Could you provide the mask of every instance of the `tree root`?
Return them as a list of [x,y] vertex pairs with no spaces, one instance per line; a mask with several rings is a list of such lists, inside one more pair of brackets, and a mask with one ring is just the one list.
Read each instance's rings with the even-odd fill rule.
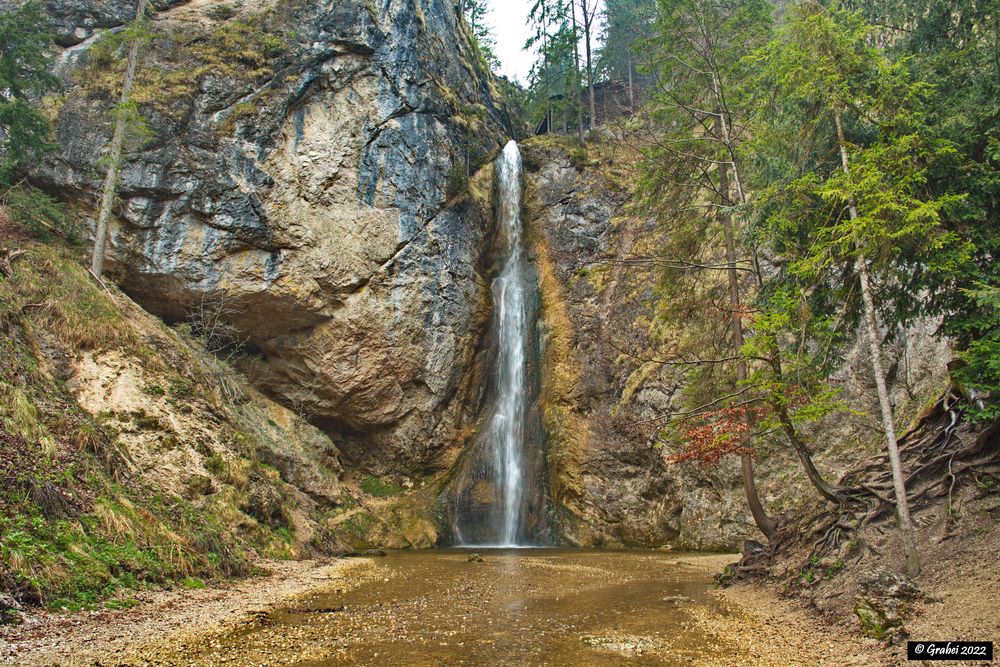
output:
[[[967,483],[982,484],[983,475],[1000,473],[1000,447],[996,446],[1000,430],[1000,418],[982,429],[966,421],[960,391],[950,386],[938,399],[898,441],[904,469],[909,471],[906,481],[911,512],[927,506],[936,499],[946,497],[948,515],[942,540],[953,537],[955,525],[955,504],[958,491]],[[748,578],[769,573],[771,566],[782,556],[789,556],[803,546],[808,546],[807,563],[815,563],[838,552],[845,543],[853,543],[850,552],[862,556],[865,549],[878,554],[875,548],[861,540],[860,533],[865,527],[884,523],[888,529],[894,527],[896,505],[887,457],[883,454],[862,461],[842,476],[836,483],[837,501],[804,516],[799,520],[784,523],[762,553],[745,555],[736,568],[736,576]]]

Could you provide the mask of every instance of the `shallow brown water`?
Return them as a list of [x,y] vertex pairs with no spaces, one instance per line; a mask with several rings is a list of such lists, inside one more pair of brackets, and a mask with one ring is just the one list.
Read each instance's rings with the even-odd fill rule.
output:
[[228,654],[238,662],[269,664],[275,662],[312,667],[347,664],[386,665],[605,665],[638,664],[686,665],[720,655],[721,648],[692,625],[694,612],[722,613],[708,592],[712,579],[698,568],[685,566],[683,554],[652,552],[615,552],[584,550],[532,549],[528,550],[478,550],[485,562],[469,562],[469,550],[453,550],[393,553],[378,561],[369,578],[346,592],[334,588],[311,595],[295,609],[272,612],[259,625],[228,635],[209,649],[216,656]]

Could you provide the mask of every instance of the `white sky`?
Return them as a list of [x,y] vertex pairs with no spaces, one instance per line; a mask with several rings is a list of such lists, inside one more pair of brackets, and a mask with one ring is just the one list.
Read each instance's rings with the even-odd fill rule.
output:
[[[535,54],[521,50],[529,35],[529,29],[527,25],[528,14],[534,0],[489,0],[489,14],[485,22],[492,28],[496,43],[496,55],[501,63],[499,73],[527,84],[527,78],[535,58]],[[595,33],[600,34],[600,26],[595,26]],[[584,53],[581,46],[581,59]],[[604,4],[598,0],[599,6]]]
[[486,22],[492,27],[496,42],[496,54],[501,64],[499,73],[526,84],[528,74],[534,61],[534,54],[521,50],[529,35],[527,20],[532,0],[489,0],[490,12]]

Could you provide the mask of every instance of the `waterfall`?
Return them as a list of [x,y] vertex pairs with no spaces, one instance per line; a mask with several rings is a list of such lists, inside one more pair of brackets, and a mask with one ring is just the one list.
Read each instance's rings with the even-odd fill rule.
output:
[[532,546],[553,541],[549,530],[550,508],[545,471],[544,435],[539,414],[538,335],[536,324],[538,309],[537,274],[524,249],[521,214],[523,177],[520,151],[516,141],[509,141],[494,164],[496,225],[501,235],[499,251],[501,260],[500,271],[492,283],[493,308],[492,367],[492,392],[475,439],[463,454],[443,498],[444,514],[452,530],[445,542],[460,545],[505,547]]
[[498,176],[498,217],[507,239],[507,257],[501,273],[493,285],[498,311],[498,335],[499,341],[497,403],[489,426],[488,437],[493,456],[493,469],[497,479],[498,501],[501,509],[502,529],[498,533],[502,546],[517,546],[523,480],[522,465],[526,395],[525,378],[526,344],[529,335],[526,312],[526,285],[522,245],[521,220],[522,168],[520,152],[516,141],[508,142],[497,162]]

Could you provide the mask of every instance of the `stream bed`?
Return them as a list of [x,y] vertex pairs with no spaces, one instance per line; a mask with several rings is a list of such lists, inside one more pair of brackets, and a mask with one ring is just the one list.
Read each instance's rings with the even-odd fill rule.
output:
[[[685,562],[685,555],[671,552],[540,549],[461,549],[392,553],[380,559],[350,588],[340,589],[335,582],[301,599],[294,607],[263,613],[253,623],[213,639],[184,657],[194,663],[329,665],[354,664],[379,665],[609,665],[632,664],[686,665],[726,658],[727,649],[698,627],[697,617],[725,613],[708,592],[713,584],[709,571]],[[475,552],[483,561],[469,560]]]

